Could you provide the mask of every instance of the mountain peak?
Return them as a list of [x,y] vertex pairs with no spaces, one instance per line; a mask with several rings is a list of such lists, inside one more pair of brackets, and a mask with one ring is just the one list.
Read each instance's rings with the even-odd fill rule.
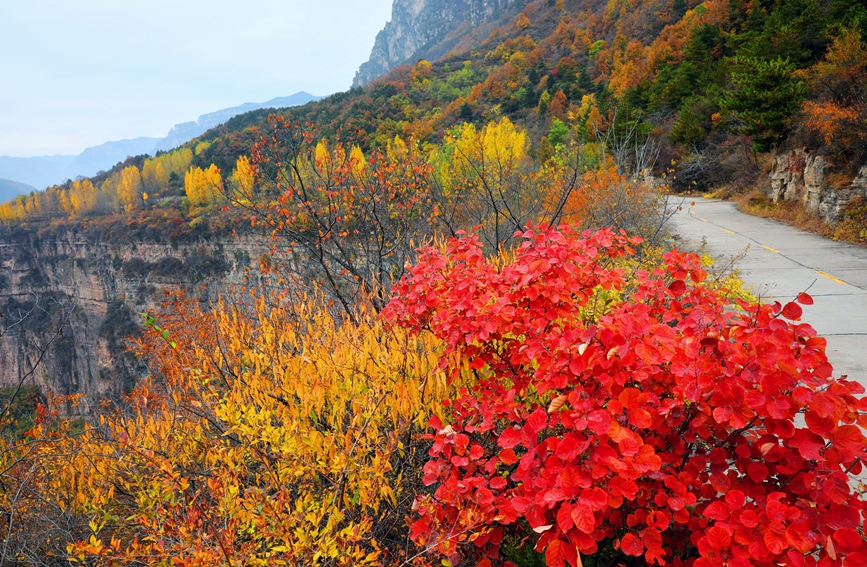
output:
[[353,81],[353,86],[364,86],[402,63],[420,58],[433,59],[443,55],[452,47],[454,42],[447,41],[450,33],[464,27],[474,27],[497,18],[514,6],[527,4],[528,0],[394,0],[391,19],[378,34],[369,60],[361,65]]

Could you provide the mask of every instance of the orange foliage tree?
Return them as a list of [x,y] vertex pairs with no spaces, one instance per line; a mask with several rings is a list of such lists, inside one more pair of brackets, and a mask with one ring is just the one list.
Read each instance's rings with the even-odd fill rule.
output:
[[259,193],[238,191],[230,195],[235,204],[250,210],[254,221],[270,229],[281,245],[288,246],[288,256],[281,265],[288,269],[293,285],[298,287],[311,278],[321,284],[331,300],[338,302],[351,318],[354,300],[365,289],[374,294],[373,305],[380,310],[393,280],[400,275],[407,260],[412,257],[415,244],[430,236],[431,221],[437,214],[430,197],[430,167],[414,143],[395,139],[384,152],[374,152],[366,159],[360,150],[348,148],[339,142],[315,141],[310,130],[283,121],[280,116],[269,119],[266,135],[253,147],[251,159],[258,181]]
[[804,105],[807,127],[821,134],[826,144],[848,147],[858,144],[862,145],[867,138],[867,68],[867,48],[857,28],[853,27],[842,32],[831,44],[824,58],[803,73],[810,81],[810,85],[817,100],[807,101]]

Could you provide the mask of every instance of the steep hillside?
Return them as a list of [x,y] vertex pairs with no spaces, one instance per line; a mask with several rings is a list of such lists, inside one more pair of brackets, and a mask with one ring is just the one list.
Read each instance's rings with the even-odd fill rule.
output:
[[403,62],[413,62],[417,58],[438,59],[463,37],[483,26],[489,29],[497,21],[504,17],[508,9],[525,5],[528,0],[396,0],[393,5],[391,19],[377,36],[369,61],[361,65],[353,81],[353,87],[365,86]]

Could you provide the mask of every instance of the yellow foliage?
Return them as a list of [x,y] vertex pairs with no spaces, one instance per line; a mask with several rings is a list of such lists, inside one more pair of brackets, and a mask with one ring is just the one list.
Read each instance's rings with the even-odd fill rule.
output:
[[432,78],[433,76],[432,64],[428,61],[423,59],[419,59],[410,72],[410,77],[413,84],[422,84]]
[[146,160],[142,168],[141,174],[143,183],[146,188],[152,191],[156,191],[167,186],[169,179],[169,174],[166,169],[165,164],[167,160],[164,155],[157,158]]
[[120,203],[127,210],[135,209],[141,202],[142,185],[140,172],[136,166],[132,165],[123,169],[120,173],[120,179],[117,188],[117,192]]
[[232,177],[234,184],[235,191],[239,194],[245,196],[251,195],[255,180],[255,174],[248,158],[242,155],[238,159]]
[[219,169],[213,163],[208,169],[204,169],[197,167],[191,167],[185,175],[185,191],[191,206],[196,207],[200,207],[216,203],[223,196],[223,184]]
[[[430,336],[411,336],[402,330],[386,328],[374,315],[362,316],[357,324],[337,322],[317,300],[289,307],[251,295],[246,309],[223,303],[215,304],[213,314],[204,314],[192,303],[178,302],[165,319],[172,343],[155,333],[143,344],[156,374],[133,391],[131,412],[114,414],[103,420],[109,434],[90,454],[97,457],[81,465],[93,486],[73,488],[77,506],[88,507],[94,518],[108,514],[116,521],[109,533],[124,545],[113,548],[95,525],[96,538],[77,542],[70,553],[91,562],[102,556],[106,564],[138,560],[157,565],[172,558],[184,558],[188,565],[209,565],[227,561],[234,565],[376,565],[384,546],[376,539],[406,528],[400,502],[410,498],[419,478],[418,459],[425,458],[420,438],[430,415],[441,411],[440,401],[457,392],[437,369],[438,348]],[[108,499],[109,488],[124,493],[123,499]]]
[[320,173],[322,175],[327,175],[331,168],[332,162],[330,153],[325,139],[321,139],[314,148],[314,161],[316,168]]
[[356,144],[351,150],[349,155],[350,163],[350,167],[353,173],[357,177],[362,176],[365,171],[366,163],[364,155],[360,148]]
[[69,191],[69,197],[74,213],[79,214],[93,210],[96,206],[97,202],[97,194],[94,186],[90,179],[83,179],[74,181]]

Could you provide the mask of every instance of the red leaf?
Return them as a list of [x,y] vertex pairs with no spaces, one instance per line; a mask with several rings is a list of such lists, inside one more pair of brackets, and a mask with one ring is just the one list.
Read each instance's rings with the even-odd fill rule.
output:
[[638,454],[639,450],[641,447],[637,441],[633,437],[629,436],[625,437],[618,442],[618,448],[622,456],[629,457],[633,457]]
[[410,532],[410,539],[416,541],[429,535],[431,531],[429,523],[430,519],[426,517],[423,517],[413,523]]
[[729,478],[725,474],[719,473],[713,473],[710,478],[710,482],[712,487],[718,492],[723,493],[727,492],[731,486]]
[[823,418],[832,417],[837,413],[838,408],[835,396],[830,395],[824,392],[817,392],[809,405],[809,409],[815,412]]
[[730,509],[735,510],[743,508],[745,504],[746,499],[746,495],[741,491],[736,489],[732,490],[726,494],[725,500]]
[[824,444],[807,441],[802,441],[798,448],[799,454],[805,459],[819,460],[821,457],[820,450],[824,448]]
[[846,449],[856,451],[865,447],[865,439],[859,427],[854,425],[841,425],[830,436],[834,444]]
[[864,542],[861,537],[861,534],[851,528],[843,528],[834,532],[834,541],[839,549],[848,552],[858,550]]
[[[554,488],[552,489],[541,493],[541,503],[545,505],[549,509],[553,508],[557,503],[565,499],[566,497],[565,493],[560,488]],[[536,502],[540,502],[538,495]]]
[[624,554],[637,557],[642,555],[644,551],[644,547],[640,539],[631,533],[627,533],[622,538],[620,544],[621,550]]
[[560,539],[553,539],[548,545],[545,552],[546,564],[550,567],[563,567],[565,562],[574,563],[576,556],[576,549],[569,543]]
[[626,410],[637,409],[641,402],[639,401],[642,397],[642,392],[635,388],[626,388],[619,394],[618,399]]
[[517,513],[523,515],[527,510],[530,506],[530,502],[527,498],[523,497],[515,497],[511,499],[511,504]]
[[578,439],[573,435],[569,435],[560,440],[560,441],[555,452],[559,458],[565,461],[572,461],[582,452],[588,447],[583,443],[579,443]]
[[759,520],[758,516],[753,510],[744,510],[739,514],[739,519],[740,523],[746,527],[751,528],[758,526]]
[[785,419],[790,417],[789,411],[790,405],[786,399],[782,398],[775,398],[766,405],[769,416],[775,419]]
[[673,296],[678,297],[682,295],[686,292],[686,287],[685,283],[681,280],[674,280],[668,287],[669,291],[671,292]]
[[813,305],[814,303],[813,298],[808,294],[804,292],[798,293],[797,300],[801,305]]
[[559,507],[556,518],[558,526],[563,533],[568,533],[574,525],[571,515],[572,507],[570,503],[564,502]]
[[[518,462],[518,458],[515,452],[511,448],[507,448],[500,451],[499,456],[500,460],[506,465],[511,465]],[[502,436],[499,438],[502,439]]]
[[827,436],[836,427],[836,423],[834,419],[829,417],[823,417],[814,411],[810,410],[805,413],[804,416],[806,424],[810,431],[822,436]]
[[580,497],[578,499],[578,503],[588,507],[593,510],[601,510],[607,506],[608,502],[608,494],[603,490],[597,487],[582,490]]
[[726,550],[730,547],[732,542],[731,535],[731,531],[720,526],[715,525],[708,529],[705,536],[707,546],[716,551]]
[[579,505],[572,509],[571,516],[576,528],[582,532],[587,533],[592,533],[595,529],[595,518],[593,512],[590,507]]
[[652,419],[650,413],[643,409],[638,408],[629,412],[629,423],[634,427],[641,429],[645,429],[651,427],[652,423]]
[[854,528],[858,526],[860,522],[860,517],[857,509],[852,507],[843,505],[831,504],[827,511],[823,515],[823,520],[829,528],[836,530],[843,528]]
[[837,504],[845,504],[849,498],[850,493],[850,489],[847,476],[840,472],[836,472],[827,476],[821,487],[823,491],[831,501]]
[[707,506],[704,512],[704,516],[710,519],[721,521],[727,521],[731,513],[730,509],[724,502],[716,501]]
[[510,449],[521,443],[522,437],[521,431],[510,427],[505,429],[500,435],[497,442],[499,446],[505,449]]
[[465,455],[468,446],[470,441],[468,436],[462,433],[460,433],[454,437],[454,446],[456,454],[461,455]]
[[607,433],[611,427],[612,420],[611,416],[607,411],[601,410],[595,410],[597,411],[590,412],[587,417],[589,426],[592,431],[598,435],[601,435]]
[[767,466],[763,463],[755,462],[751,462],[748,467],[747,472],[748,475],[754,482],[758,483],[762,482],[768,478],[769,471]]
[[785,528],[781,528],[774,526],[772,526],[765,531],[763,541],[768,551],[773,554],[781,554],[788,546],[788,539]]
[[533,412],[527,420],[524,429],[525,431],[531,439],[535,439],[538,435],[548,424],[548,414],[544,409],[540,408]]
[[792,302],[788,302],[783,308],[781,313],[784,318],[792,320],[798,320],[802,316],[803,310],[799,304]]
[[477,490],[475,495],[477,503],[483,508],[490,506],[494,500],[494,495],[488,488],[482,487]]

